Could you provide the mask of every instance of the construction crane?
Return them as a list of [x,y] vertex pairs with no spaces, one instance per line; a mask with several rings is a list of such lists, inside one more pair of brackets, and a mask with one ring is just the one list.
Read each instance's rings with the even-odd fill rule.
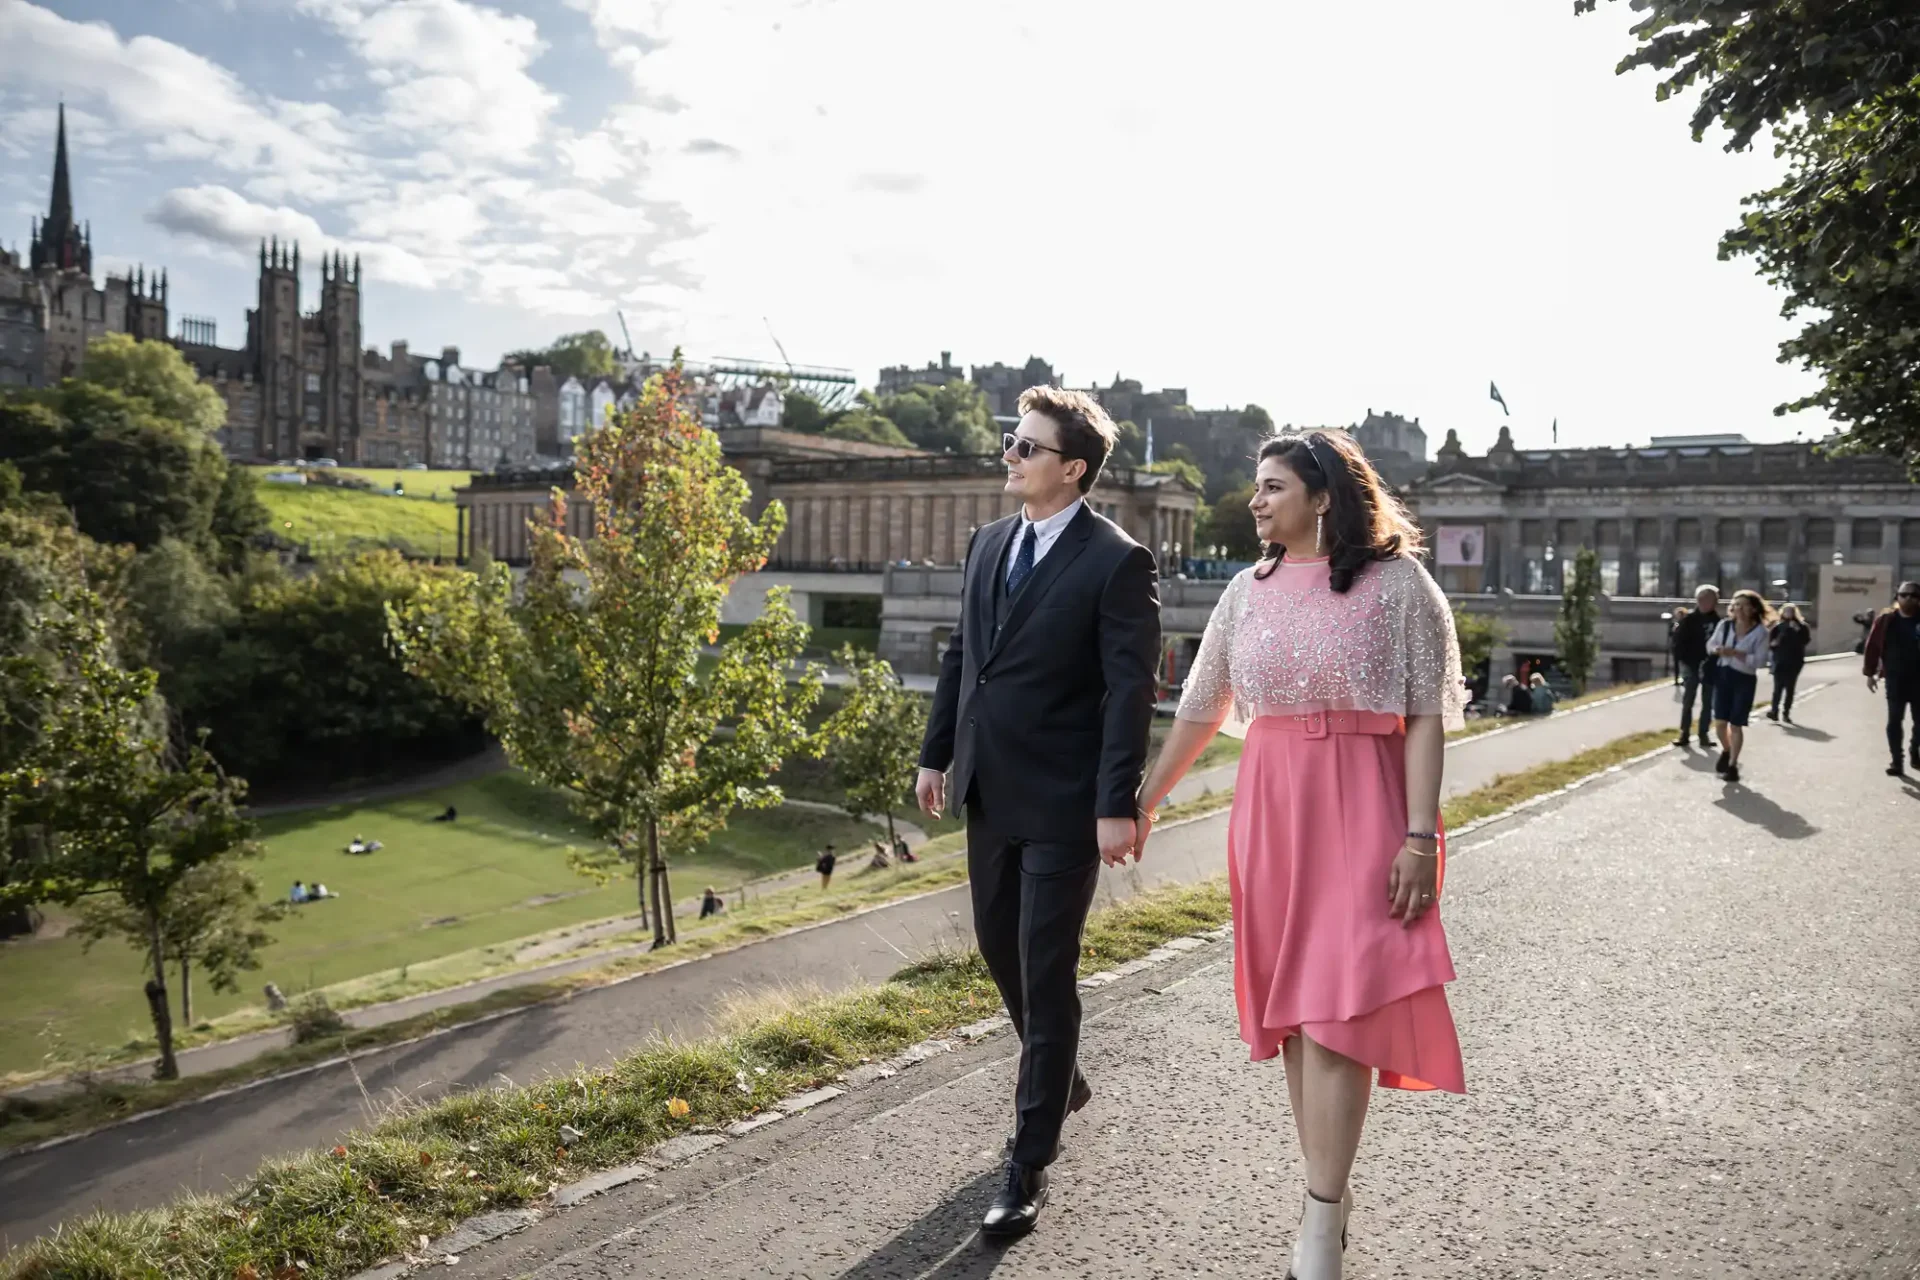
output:
[[634,350],[631,335],[626,322],[623,311],[616,309],[616,313],[626,344],[626,357],[630,362],[634,357]]

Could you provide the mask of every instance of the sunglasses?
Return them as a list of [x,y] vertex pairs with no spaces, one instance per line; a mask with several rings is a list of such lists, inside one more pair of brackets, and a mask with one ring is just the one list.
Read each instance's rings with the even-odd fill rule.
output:
[[1897,598],[1920,598],[1920,592],[1905,591],[1897,592]]
[[1013,452],[1021,460],[1030,460],[1035,450],[1045,450],[1066,458],[1063,451],[1030,438],[1012,433],[1003,433],[1003,452]]

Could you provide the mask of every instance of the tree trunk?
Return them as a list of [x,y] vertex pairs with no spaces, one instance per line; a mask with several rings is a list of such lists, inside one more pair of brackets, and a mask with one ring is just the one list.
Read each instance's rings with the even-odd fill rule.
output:
[[671,899],[670,880],[666,865],[661,855],[657,820],[650,818],[648,822],[648,855],[654,915],[655,946],[660,947],[677,941],[677,927]]
[[181,1010],[183,1027],[191,1028],[193,1021],[190,976],[190,960],[185,954],[180,959]]
[[666,946],[668,941],[665,930],[665,916],[661,909],[661,890],[657,823],[649,818],[647,827],[648,845],[644,882],[652,894],[654,949]]
[[886,810],[887,827],[889,834],[888,843],[890,852],[896,848],[897,839],[894,822],[894,816],[890,807]]
[[648,889],[651,871],[645,859],[636,858],[636,886],[641,927],[646,928],[650,926],[651,920],[648,904]]
[[151,959],[154,977],[146,983],[145,992],[155,1029],[160,1057],[155,1069],[155,1078],[162,1080],[177,1079],[179,1074],[174,1052],[170,1004],[165,981],[165,956],[160,921],[157,913],[150,910],[148,914],[151,940]]

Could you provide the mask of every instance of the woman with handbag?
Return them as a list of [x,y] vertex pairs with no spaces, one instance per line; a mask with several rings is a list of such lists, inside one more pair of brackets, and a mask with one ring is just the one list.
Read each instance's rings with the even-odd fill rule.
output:
[[1234,577],[1211,616],[1171,730],[1141,789],[1143,824],[1234,711],[1248,724],[1229,823],[1228,862],[1234,921],[1235,987],[1241,1034],[1256,1061],[1280,1056],[1308,1177],[1290,1275],[1296,1280],[1339,1280],[1352,1200],[1348,1185],[1376,1076],[1381,1088],[1464,1092],[1464,1069],[1443,986],[1455,976],[1439,916],[1444,850],[1438,817],[1445,730],[1461,725],[1464,695],[1456,636],[1447,600],[1417,557],[1421,534],[1349,436],[1319,431],[1269,440],[1260,452],[1251,509],[1266,551],[1260,564]]
[[1771,608],[1757,592],[1747,588],[1734,593],[1728,616],[1720,621],[1709,642],[1709,652],[1717,661],[1714,697],[1718,734],[1722,749],[1715,768],[1730,784],[1740,781],[1739,761],[1757,687],[1757,671],[1768,662],[1768,625],[1773,619]]

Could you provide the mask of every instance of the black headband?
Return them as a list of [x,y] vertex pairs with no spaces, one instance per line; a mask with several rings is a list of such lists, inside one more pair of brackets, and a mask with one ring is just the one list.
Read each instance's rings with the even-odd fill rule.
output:
[[1314,437],[1310,434],[1300,437],[1316,464],[1322,471],[1324,477],[1331,483],[1331,469],[1319,452]]

